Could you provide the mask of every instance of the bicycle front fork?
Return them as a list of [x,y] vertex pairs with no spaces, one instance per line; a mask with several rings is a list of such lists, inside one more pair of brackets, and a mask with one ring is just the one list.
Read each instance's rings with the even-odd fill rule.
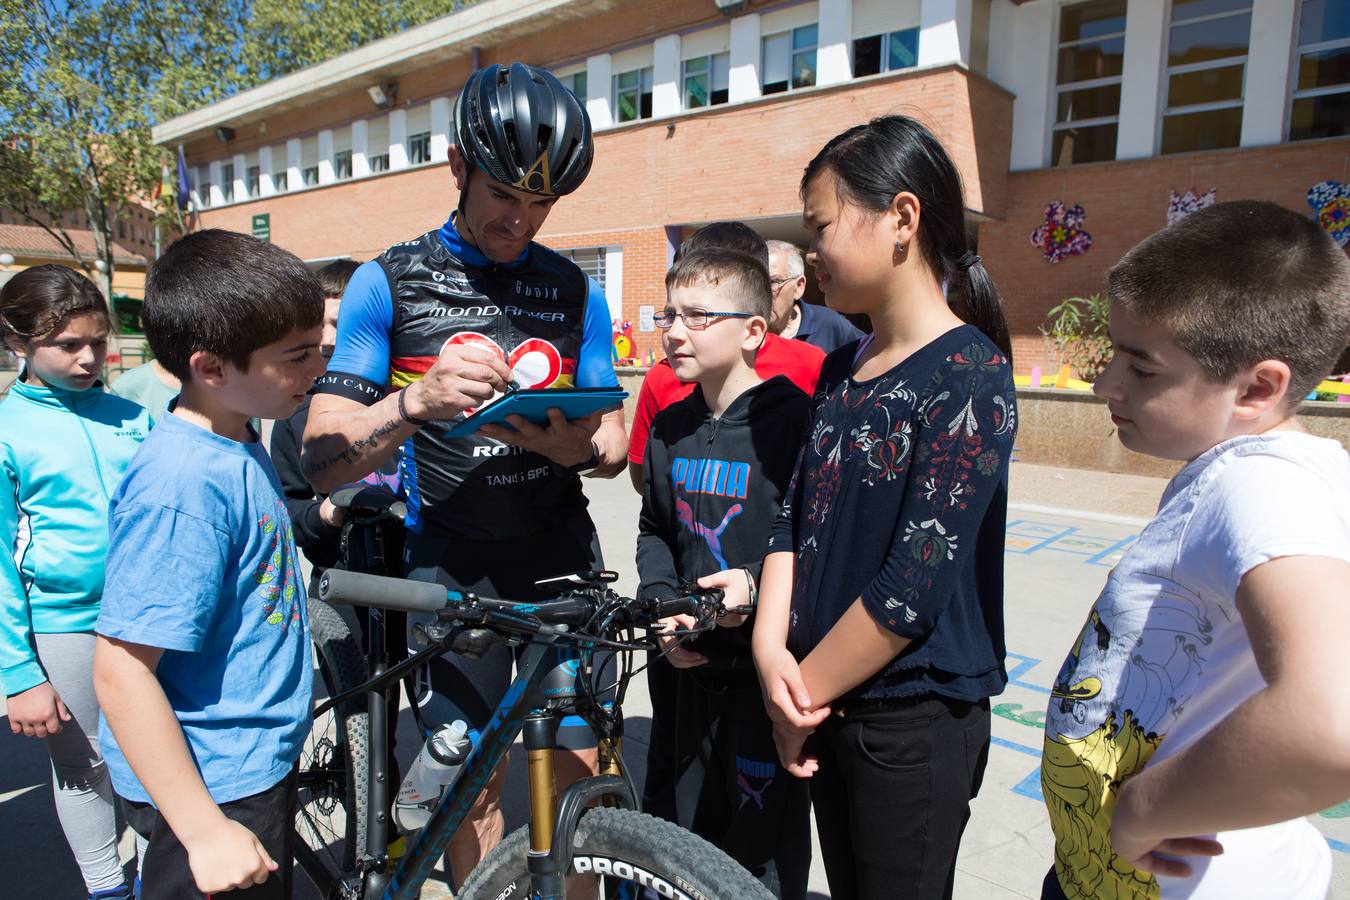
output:
[[617,739],[601,739],[599,743],[599,775],[579,780],[567,788],[559,802],[556,785],[554,755],[559,721],[555,713],[535,712],[525,719],[522,735],[527,757],[530,804],[530,844],[527,867],[531,880],[531,897],[540,900],[562,900],[565,896],[565,878],[571,864],[571,849],[577,825],[585,809],[597,800],[605,805],[632,809],[636,808],[636,799],[622,774]]

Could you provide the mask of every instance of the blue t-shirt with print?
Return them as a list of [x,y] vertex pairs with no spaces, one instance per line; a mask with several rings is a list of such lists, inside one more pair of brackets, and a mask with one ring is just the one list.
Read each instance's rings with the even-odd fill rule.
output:
[[[103,636],[165,650],[156,671],[208,791],[218,805],[259,793],[279,783],[292,769],[311,725],[312,677],[305,596],[294,538],[277,475],[260,442],[237,443],[170,414],[160,419],[130,464],[110,503],[110,538],[106,582],[97,630]],[[150,801],[104,721],[100,725],[100,743],[118,794],[133,801]]]

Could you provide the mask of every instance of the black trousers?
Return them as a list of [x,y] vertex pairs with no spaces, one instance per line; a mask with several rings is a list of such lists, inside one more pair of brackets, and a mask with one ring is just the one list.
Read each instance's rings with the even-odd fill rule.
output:
[[808,783],[787,773],[779,766],[770,724],[754,670],[726,671],[703,667],[675,671],[674,764],[673,796],[677,823],[724,850],[782,900],[805,900],[811,857]]
[[930,695],[912,700],[865,702],[837,708],[811,739],[807,749],[819,756],[820,765],[810,788],[831,895],[838,900],[861,898],[921,900],[952,897],[957,852],[973,798],[977,795],[987,762],[990,739],[990,707],[987,700],[969,703]]
[[[297,771],[293,771],[274,787],[260,793],[220,805],[226,817],[243,825],[252,831],[279,867],[264,883],[222,895],[250,900],[289,900],[292,896],[292,839],[297,800]],[[151,805],[122,799],[129,826],[149,842],[141,869],[141,900],[202,900],[206,895],[197,890],[189,865],[187,852],[160,813]]]

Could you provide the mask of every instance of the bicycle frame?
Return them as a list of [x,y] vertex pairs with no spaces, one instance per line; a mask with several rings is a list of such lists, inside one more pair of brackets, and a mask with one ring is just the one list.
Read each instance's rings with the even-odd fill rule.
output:
[[[386,690],[427,657],[447,651],[448,640],[440,641],[390,668],[385,669],[383,617],[372,616],[368,653],[373,665],[370,679],[330,698],[315,708],[315,718],[363,693],[367,694],[370,726],[367,849],[357,862],[357,871],[364,879],[363,899],[412,900],[429,876],[491,776],[523,729],[530,768],[531,850],[528,862],[533,896],[548,900],[564,897],[564,876],[571,863],[572,837],[578,818],[591,801],[602,796],[628,809],[637,808],[630,784],[618,774],[617,749],[607,743],[601,750],[602,764],[609,773],[582,779],[568,788],[559,804],[553,786],[553,746],[562,712],[548,707],[543,685],[556,666],[549,653],[555,646],[546,633],[531,639],[517,662],[517,674],[434,813],[398,866],[388,872],[389,792],[387,749],[383,737],[388,710]],[[296,855],[305,871],[316,871],[316,866],[304,864],[311,851],[303,841],[296,841]],[[561,647],[561,659],[575,658],[571,647]]]

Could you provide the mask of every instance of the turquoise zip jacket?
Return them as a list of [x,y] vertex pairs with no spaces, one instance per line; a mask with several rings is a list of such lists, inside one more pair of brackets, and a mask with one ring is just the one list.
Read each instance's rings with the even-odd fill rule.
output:
[[108,538],[108,501],[151,426],[148,414],[139,404],[103,391],[101,384],[79,392],[37,386],[17,381],[0,404],[0,541],[6,552],[0,553],[0,681],[7,696],[38,686],[48,679],[34,651],[32,634],[93,631],[103,590]]

